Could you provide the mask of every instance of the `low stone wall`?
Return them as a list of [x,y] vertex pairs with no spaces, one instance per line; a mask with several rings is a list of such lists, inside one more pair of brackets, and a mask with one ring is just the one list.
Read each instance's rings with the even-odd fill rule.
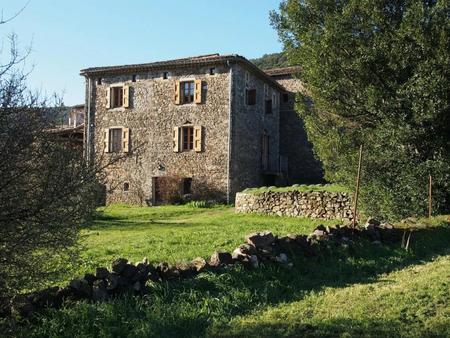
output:
[[349,193],[345,192],[311,191],[305,192],[293,191],[287,192],[274,192],[252,193],[236,193],[235,210],[239,213],[257,213],[269,215],[287,216],[294,217],[304,217],[324,219],[333,219],[352,220],[352,200]]

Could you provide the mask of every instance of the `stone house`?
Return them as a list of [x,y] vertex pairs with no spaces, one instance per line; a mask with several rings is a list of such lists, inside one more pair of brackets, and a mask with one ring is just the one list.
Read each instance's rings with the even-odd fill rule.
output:
[[[292,117],[294,96],[287,88],[297,81],[292,76],[293,69],[270,73],[262,71],[242,56],[214,54],[168,61],[131,65],[89,68],[81,71],[86,80],[85,155],[92,160],[106,161],[115,156],[117,160],[106,169],[107,174],[106,203],[157,204],[165,201],[169,190],[180,196],[186,195],[195,199],[214,199],[233,203],[235,194],[245,188],[266,185],[293,183],[300,180],[304,174],[309,179],[315,175],[320,179],[320,170],[305,170],[295,167],[304,165],[305,161],[294,159],[311,157],[311,149],[304,149],[308,144],[304,133],[296,135],[298,128],[302,129],[302,125],[287,128],[286,124],[299,122]],[[298,142],[294,140],[299,137],[303,139]]]

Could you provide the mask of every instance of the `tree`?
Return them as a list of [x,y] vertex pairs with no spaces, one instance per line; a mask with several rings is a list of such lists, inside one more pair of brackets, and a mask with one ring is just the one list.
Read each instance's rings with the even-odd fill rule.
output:
[[282,53],[274,53],[270,54],[265,54],[261,57],[260,58],[252,59],[251,62],[255,64],[258,67],[262,69],[267,69],[281,67],[285,67],[289,66],[289,64],[286,56]]
[[281,2],[279,11],[271,13],[272,25],[277,29],[291,63],[302,66],[302,78],[314,103],[308,105],[305,97],[299,97],[298,109],[305,122],[308,134],[318,156],[323,161],[326,179],[353,186],[356,172],[357,151],[361,143],[365,149],[362,191],[363,208],[369,215],[395,218],[426,214],[427,178],[430,173],[434,181],[435,210],[439,212],[449,211],[450,205],[450,145],[449,76],[450,69],[449,42],[449,0],[286,0]]
[[[0,238],[0,298],[13,295],[24,289],[35,288],[48,281],[49,276],[67,268],[68,263],[67,259],[75,251],[80,229],[84,222],[89,219],[94,210],[100,170],[85,162],[82,153],[69,144],[62,142],[49,132],[52,127],[51,116],[57,113],[58,108],[48,108],[48,100],[41,98],[39,94],[29,90],[26,83],[27,75],[23,70],[23,63],[28,53],[21,54],[17,46],[17,37],[12,34],[9,38],[10,46],[10,57],[8,61],[0,65]],[[0,60],[8,60],[4,52]]]

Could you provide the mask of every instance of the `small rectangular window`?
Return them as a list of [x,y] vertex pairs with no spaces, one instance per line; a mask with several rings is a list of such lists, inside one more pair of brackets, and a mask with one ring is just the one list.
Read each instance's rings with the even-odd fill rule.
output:
[[184,178],[183,181],[183,193],[184,195],[189,194],[193,193],[192,192],[191,188],[192,184],[192,178]]
[[168,72],[163,72],[162,75],[163,80],[164,79],[168,79]]
[[265,100],[265,114],[272,114],[272,100]]
[[255,105],[256,103],[256,89],[247,89],[246,92],[246,104],[249,105]]
[[283,102],[286,103],[289,101],[289,94],[285,93],[283,95]]
[[123,190],[124,192],[128,192],[129,190],[129,182],[124,182],[123,186]]
[[109,142],[110,152],[117,153],[121,152],[122,148],[122,128],[113,128],[109,130]]
[[136,82],[137,78],[137,76],[138,75],[134,74],[132,76],[132,82]]
[[123,87],[112,87],[110,88],[111,92],[111,108],[123,107]]
[[97,85],[101,85],[102,83],[102,78],[101,77],[97,79]]
[[182,127],[181,131],[182,143],[182,150],[184,151],[188,151],[193,149],[194,141],[194,130],[193,126],[185,126],[187,127]]
[[195,85],[194,81],[188,81],[184,82],[181,82],[181,98],[182,103],[190,103],[194,102]]
[[216,68],[212,67],[211,69],[210,67],[210,71],[209,74],[211,75],[215,75],[216,73]]

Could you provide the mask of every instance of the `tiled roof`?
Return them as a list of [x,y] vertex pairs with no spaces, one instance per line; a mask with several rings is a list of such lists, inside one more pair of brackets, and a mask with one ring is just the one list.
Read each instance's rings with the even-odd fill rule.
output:
[[91,76],[111,74],[130,73],[142,71],[160,70],[186,67],[198,65],[212,65],[230,62],[231,63],[241,63],[259,76],[280,89],[281,90],[285,89],[277,82],[247,59],[237,54],[224,55],[216,54],[208,54],[199,56],[163,61],[148,63],[100,67],[94,67],[81,70],[79,75]]
[[300,73],[301,69],[301,67],[299,66],[293,66],[289,67],[285,67],[268,69],[264,70],[264,72],[270,76],[290,75]]

